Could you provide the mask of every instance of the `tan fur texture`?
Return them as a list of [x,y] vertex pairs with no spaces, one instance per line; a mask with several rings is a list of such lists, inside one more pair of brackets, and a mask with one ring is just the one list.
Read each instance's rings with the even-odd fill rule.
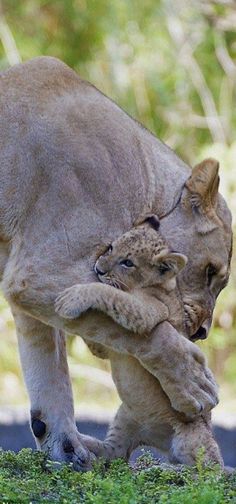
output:
[[[56,300],[56,310],[60,316],[71,318],[79,316],[82,312],[92,308],[103,311],[124,327],[137,332],[148,333],[166,316],[180,333],[185,331],[183,305],[175,292],[169,292],[175,288],[175,277],[187,262],[186,256],[171,252],[163,237],[147,223],[126,233],[109,246],[107,253],[98,258],[94,269],[103,285],[94,284],[72,287],[64,291]],[[202,416],[192,422],[188,422],[186,417],[180,415],[172,408],[168,398],[161,388],[160,383],[145,370],[136,359],[105,349],[103,353],[93,343],[91,349],[96,356],[110,358],[113,379],[123,402],[110,428],[104,444],[91,440],[90,449],[96,453],[109,458],[123,457],[128,458],[132,450],[141,444],[151,445],[165,452],[171,462],[191,465],[195,464],[200,449],[204,448],[204,461],[224,465],[221,455],[213,436],[210,419],[210,414]],[[172,289],[169,287],[172,280]]]
[[[43,57],[18,65],[0,74],[0,275],[3,291],[18,319],[17,330],[20,335],[23,368],[28,371],[26,379],[33,411],[40,411],[54,441],[53,445],[45,443],[45,437],[38,438],[37,443],[53,457],[68,461],[68,451],[64,451],[61,434],[67,429],[78,453],[78,435],[75,425],[68,373],[59,383],[57,373],[58,366],[66,370],[66,353],[48,352],[55,337],[55,328],[81,335],[86,341],[98,343],[124,355],[133,355],[159,380],[173,407],[187,414],[196,414],[211,407],[216,397],[216,387],[201,353],[167,322],[162,322],[152,331],[148,340],[121,327],[105,314],[95,310],[72,321],[62,319],[55,313],[54,302],[60,292],[76,283],[85,284],[98,281],[92,265],[109,244],[151,213],[157,214],[161,220],[163,233],[172,248],[188,256],[189,262],[179,277],[180,293],[189,309],[189,333],[197,337],[199,329],[208,333],[216,297],[225,284],[229,273],[231,242],[231,217],[225,202],[217,192],[217,175],[214,161],[204,162],[201,168],[201,187],[197,183],[199,167],[191,176],[191,170],[165,145],[123,111],[114,103],[61,62],[53,58]],[[213,281],[209,283],[207,272],[210,263],[217,266]],[[51,391],[44,395],[45,383],[52,383]],[[66,397],[71,397],[71,404],[61,409],[58,404],[67,404]],[[31,346],[34,339],[37,345]],[[173,358],[170,366],[170,354]]]

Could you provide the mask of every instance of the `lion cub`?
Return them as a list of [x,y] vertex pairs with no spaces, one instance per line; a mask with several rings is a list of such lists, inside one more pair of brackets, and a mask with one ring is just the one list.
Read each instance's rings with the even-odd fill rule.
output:
[[[182,304],[176,294],[176,275],[186,264],[187,258],[181,254],[171,251],[164,239],[158,231],[159,224],[157,218],[152,216],[145,222],[121,236],[110,245],[106,253],[98,258],[94,268],[102,284],[76,285],[64,291],[56,300],[56,310],[60,316],[67,318],[76,318],[85,311],[92,308],[103,311],[115,320],[120,325],[132,331],[147,335],[160,321],[167,320],[180,332],[184,332],[183,323],[184,318]],[[190,422],[182,415],[174,410],[156,378],[143,368],[135,358],[119,354],[98,344],[90,344],[90,348],[94,354],[111,360],[112,375],[122,402],[123,401],[103,443],[87,437],[87,446],[97,454],[110,458],[122,457],[127,459],[132,451],[141,444],[154,446],[168,455],[170,462],[191,465],[195,463],[199,448],[205,447],[205,460],[223,464],[219,449],[213,437],[210,420],[210,414]]]
[[[169,319],[169,310],[162,298],[167,293],[176,287],[176,275],[185,266],[187,259],[184,255],[171,251],[169,247],[157,229],[159,225],[157,218],[150,217],[144,224],[134,228],[117,239],[109,246],[105,254],[100,256],[96,262],[94,269],[101,283],[79,284],[65,290],[56,300],[56,311],[65,318],[74,319],[89,309],[97,309],[107,314],[120,325],[127,329],[141,334],[148,333],[158,324],[163,321]],[[160,291],[163,291],[163,296],[160,296]]]

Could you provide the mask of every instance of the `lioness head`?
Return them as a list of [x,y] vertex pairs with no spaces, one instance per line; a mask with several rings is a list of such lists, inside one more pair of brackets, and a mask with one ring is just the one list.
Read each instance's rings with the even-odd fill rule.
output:
[[207,159],[193,168],[192,174],[183,187],[182,196],[175,209],[161,220],[161,226],[162,232],[172,247],[187,256],[189,260],[187,265],[178,277],[178,283],[184,304],[186,321],[189,336],[192,340],[205,339],[211,326],[213,310],[217,296],[227,283],[229,277],[232,248],[231,214],[224,200],[218,192],[219,180],[218,172],[220,163],[212,159]]
[[161,286],[166,290],[171,290],[175,288],[176,284],[176,276],[182,268],[186,265],[187,261],[186,256],[172,251],[158,230],[159,224],[155,217],[151,217],[142,225],[135,227],[114,241],[108,248],[105,254],[101,255],[96,262],[95,266],[95,270],[101,282],[112,285],[123,290],[131,290],[135,288],[144,288],[154,286]]

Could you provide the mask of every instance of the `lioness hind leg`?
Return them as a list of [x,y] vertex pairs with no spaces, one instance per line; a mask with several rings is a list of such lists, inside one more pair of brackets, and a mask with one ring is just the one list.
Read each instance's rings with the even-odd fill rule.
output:
[[176,430],[175,434],[173,437],[171,449],[169,454],[169,458],[172,463],[179,463],[187,465],[195,465],[202,449],[203,464],[217,464],[221,467],[225,467],[223,461],[218,444],[215,440],[213,434],[210,424],[202,417],[195,421],[187,424],[180,424]]

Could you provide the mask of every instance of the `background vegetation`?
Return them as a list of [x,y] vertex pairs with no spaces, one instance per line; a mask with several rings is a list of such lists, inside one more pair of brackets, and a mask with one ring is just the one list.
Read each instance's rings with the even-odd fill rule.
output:
[[60,471],[55,471],[55,464],[46,461],[44,454],[24,449],[17,455],[10,452],[0,452],[0,495],[4,504],[41,504],[45,503],[70,504],[158,504],[219,504],[236,503],[236,474],[229,475],[219,474],[216,468],[203,469],[200,459],[196,468],[187,468],[178,472],[153,465],[153,461],[149,455],[142,456],[132,471],[125,462],[118,460],[111,463],[109,467],[105,466],[102,462],[97,465],[92,472],[88,472],[83,474],[74,472],[69,466],[62,467]]
[[[0,69],[38,55],[52,55],[62,59],[114,100],[130,114],[142,122],[179,154],[186,161],[192,165],[206,156],[214,156],[221,161],[221,188],[233,213],[234,228],[236,224],[236,117],[235,97],[236,69],[236,4],[234,0],[148,0],[142,3],[137,0],[99,0],[6,0],[2,0],[0,7]],[[228,413],[236,411],[236,401],[232,399],[236,391],[236,294],[236,256],[233,255],[232,276],[229,286],[220,296],[216,309],[214,326],[208,342],[204,342],[203,349],[208,352],[210,364],[221,386],[221,404]],[[93,358],[81,339],[77,338],[69,342],[71,370],[76,400],[80,397],[81,411],[90,403],[92,407],[113,408],[117,404],[117,399],[109,373],[108,363]],[[14,327],[7,304],[1,298],[0,307],[1,350],[0,355],[0,404],[21,404],[27,400],[23,386],[17,353]]]

